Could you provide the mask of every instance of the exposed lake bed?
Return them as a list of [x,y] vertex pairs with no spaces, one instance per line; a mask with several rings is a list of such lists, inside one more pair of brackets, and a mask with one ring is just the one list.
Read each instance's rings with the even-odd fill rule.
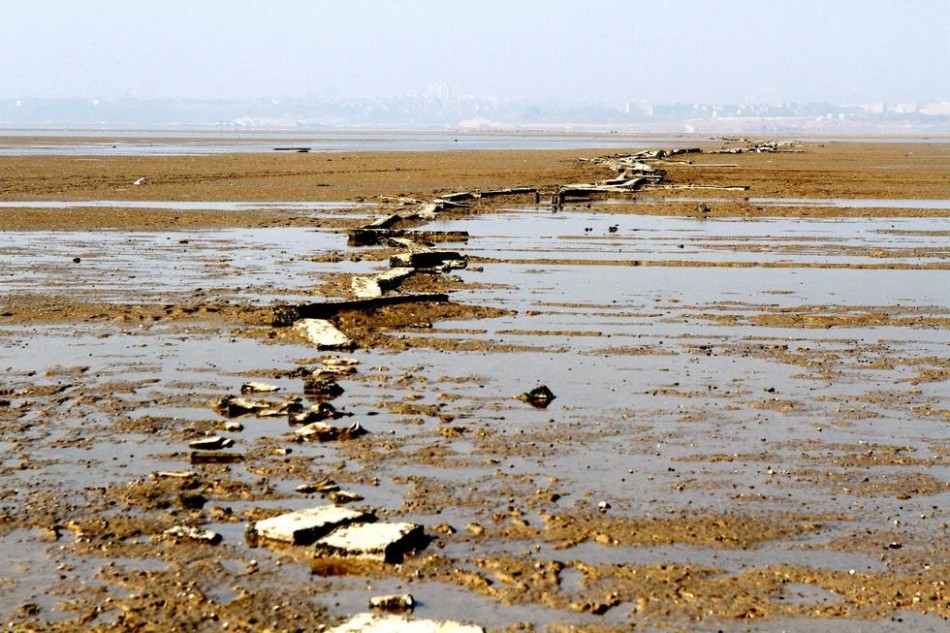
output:
[[[950,386],[948,266],[950,144],[800,143],[787,152],[731,155],[689,154],[659,164],[673,185],[749,188],[738,192],[651,189],[624,197],[549,204],[549,189],[609,177],[592,150],[100,157],[4,157],[0,237],[5,295],[0,318],[5,375],[0,408],[1,548],[0,610],[23,629],[136,628],[160,620],[199,630],[305,630],[341,622],[380,594],[411,592],[417,617],[468,621],[496,630],[681,630],[809,630],[832,621],[843,630],[892,631],[903,618],[917,630],[942,630],[949,616]],[[402,245],[348,246],[346,231],[412,204],[457,191],[518,186],[540,192],[446,209],[427,222],[404,220],[398,228],[468,237],[440,245],[466,257],[466,267],[414,274],[397,291],[420,301],[338,308],[327,319],[353,341],[350,349],[323,352],[274,316],[274,306],[352,301],[351,278],[385,271]],[[421,524],[430,540],[397,563],[315,556],[311,547],[248,542],[244,530],[255,521],[335,501],[340,506],[371,509],[380,521]],[[329,402],[324,424],[369,432],[307,442],[287,413],[224,415],[214,404],[251,381],[271,384],[280,391],[245,396],[296,412]],[[197,460],[188,443],[209,435],[233,439],[233,462]],[[179,200],[195,207],[108,205],[56,208],[48,202]],[[222,535],[219,545],[163,535],[175,525],[199,526]],[[556,396],[541,407],[517,397],[543,384]],[[313,385],[329,379],[343,390],[330,397]],[[810,204],[816,199],[851,200],[846,204]]]

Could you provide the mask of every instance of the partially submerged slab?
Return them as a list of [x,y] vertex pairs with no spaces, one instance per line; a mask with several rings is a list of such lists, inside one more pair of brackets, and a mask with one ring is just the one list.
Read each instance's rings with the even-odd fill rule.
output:
[[375,521],[375,515],[333,505],[324,505],[288,513],[258,521],[253,524],[253,531],[260,537],[293,544],[308,544],[336,529],[353,523]]
[[421,619],[413,619],[403,616],[367,613],[363,613],[354,616],[342,625],[330,629],[327,633],[484,633],[484,629],[479,626],[450,621]]
[[348,337],[327,320],[321,319],[304,318],[296,322],[293,327],[320,349],[335,349],[350,348],[353,344],[349,337]]
[[407,522],[393,523],[385,523],[381,522],[352,525],[338,529],[318,540],[315,544],[314,555],[318,557],[353,557],[392,563],[400,563],[405,553],[423,547],[425,543],[425,535],[422,525]]

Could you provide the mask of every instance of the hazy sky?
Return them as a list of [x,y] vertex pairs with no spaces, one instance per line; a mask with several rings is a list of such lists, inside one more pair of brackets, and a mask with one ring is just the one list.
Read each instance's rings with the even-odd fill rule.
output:
[[48,97],[231,98],[274,96],[380,95],[418,93],[439,82],[467,94],[616,101],[685,102],[729,102],[826,101],[846,103],[950,100],[950,0],[719,0],[583,1],[543,0],[264,0],[0,0],[0,98]]

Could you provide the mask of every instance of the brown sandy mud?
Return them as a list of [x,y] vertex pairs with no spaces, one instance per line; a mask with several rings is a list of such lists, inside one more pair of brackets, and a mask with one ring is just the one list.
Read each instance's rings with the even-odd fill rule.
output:
[[[617,150],[214,154],[197,156],[0,156],[0,356],[0,609],[5,627],[19,631],[296,631],[329,630],[377,605],[415,620],[451,620],[494,631],[944,631],[950,622],[950,299],[950,143],[790,143],[773,152],[713,153],[751,146],[739,141],[703,140],[696,151],[649,159],[665,176],[617,193],[617,174],[601,158]],[[580,182],[611,189],[551,204],[559,192]],[[450,194],[515,188],[517,194],[455,200]],[[384,227],[372,243],[352,244],[355,229]]]

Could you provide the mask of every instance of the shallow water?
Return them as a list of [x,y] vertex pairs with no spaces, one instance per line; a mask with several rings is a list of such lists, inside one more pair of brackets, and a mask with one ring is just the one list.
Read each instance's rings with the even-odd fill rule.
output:
[[[570,133],[548,132],[530,133],[504,132],[500,133],[365,131],[314,131],[310,132],[271,130],[254,131],[177,129],[140,129],[0,130],[0,155],[194,155],[239,152],[244,153],[273,152],[277,147],[307,148],[311,151],[419,151],[532,149],[537,150],[594,148],[636,148],[672,147],[696,141],[696,138],[669,136],[656,137],[600,133]],[[66,137],[75,140],[71,142],[43,142],[44,138]],[[28,143],[17,140],[23,137],[36,137]]]
[[[512,512],[537,527],[546,513],[596,517],[599,502],[610,503],[605,519],[719,516],[820,517],[820,528],[747,547],[678,544],[604,545],[589,540],[563,548],[531,538],[448,538],[439,553],[466,570],[497,557],[566,561],[561,592],[583,591],[578,565],[709,565],[727,574],[784,565],[848,572],[886,573],[885,548],[856,550],[853,543],[882,535],[926,556],[948,517],[950,490],[924,490],[929,480],[950,481],[945,415],[950,398],[947,379],[917,380],[946,357],[946,329],[900,317],[946,318],[950,310],[943,269],[887,269],[892,264],[947,263],[946,219],[812,219],[702,220],[527,208],[431,224],[432,229],[470,231],[463,253],[487,259],[455,273],[463,282],[452,301],[514,309],[511,316],[391,332],[408,348],[355,350],[360,373],[338,380],[346,391],[332,403],[372,432],[360,445],[293,443],[286,419],[242,418],[234,450],[264,457],[228,468],[228,476],[256,487],[269,478],[270,496],[227,501],[232,512],[304,508],[323,500],[293,492],[295,484],[329,473],[371,506],[430,527],[437,523],[503,525]],[[7,421],[24,427],[0,444],[0,465],[8,470],[7,506],[26,504],[31,490],[63,485],[68,498],[94,486],[118,486],[159,470],[189,469],[184,437],[219,431],[223,420],[208,404],[252,378],[280,385],[280,398],[302,396],[302,380],[272,374],[314,364],[319,352],[291,336],[271,344],[238,335],[229,326],[169,323],[1,327],[0,349],[13,397],[7,411],[28,407],[24,415]],[[202,292],[244,304],[305,299],[324,274],[381,270],[382,264],[365,262],[315,263],[306,257],[345,247],[341,233],[290,229],[161,232],[0,233],[4,288],[12,293],[82,293],[86,287],[111,301],[172,300]],[[280,571],[288,589],[325,582],[319,600],[342,616],[364,609],[369,595],[407,589],[420,601],[419,616],[457,618],[499,627],[515,623],[630,623],[633,606],[623,603],[602,618],[534,605],[508,605],[445,583],[350,577],[313,578],[304,564],[243,544],[243,523],[213,522],[237,570],[252,556],[263,569]],[[59,592],[58,577],[45,571],[0,585],[0,610],[7,611],[48,589]],[[790,314],[861,314],[883,312],[895,317],[882,323],[849,322],[827,328],[753,319]],[[786,599],[819,608],[835,598],[817,585],[793,584]],[[801,619],[732,628],[721,622],[699,630],[811,630],[816,621]],[[558,396],[547,409],[536,409],[514,398],[542,382]],[[8,542],[41,561],[57,548],[15,531]],[[892,621],[820,622],[821,629],[896,631]],[[26,387],[62,388],[54,401],[30,409]],[[943,620],[910,614],[904,624],[937,631]],[[556,503],[532,503],[540,489],[558,491]],[[308,465],[300,470],[261,474],[297,459]],[[81,561],[81,578],[92,578],[101,561]],[[621,265],[631,261],[674,260],[684,265]],[[209,593],[227,601],[235,592],[223,583]],[[401,410],[406,405],[437,406],[437,414]],[[440,434],[446,423],[465,429],[458,438]],[[700,266],[718,262],[750,262],[746,268]],[[451,350],[452,344],[479,344],[470,351]],[[862,270],[846,267],[858,262],[879,266]]]
[[[809,207],[895,209],[950,210],[950,199],[890,198],[780,198],[746,197],[741,200],[753,205],[760,205],[766,207]],[[638,195],[633,197],[609,201],[601,201],[597,204],[604,205],[647,204],[654,205],[689,203],[693,204],[735,202],[735,199],[719,197],[661,197]]]
[[227,300],[256,304],[269,304],[278,299],[287,302],[312,300],[312,289],[319,284],[321,272],[363,273],[372,267],[369,263],[347,261],[331,264],[313,262],[309,259],[326,251],[346,248],[346,235],[341,232],[287,228],[198,230],[153,232],[149,231],[38,231],[0,232],[0,255],[5,261],[0,280],[7,292],[27,292],[61,293],[73,296],[94,296],[106,302],[173,301],[199,290],[203,292],[217,291]]

